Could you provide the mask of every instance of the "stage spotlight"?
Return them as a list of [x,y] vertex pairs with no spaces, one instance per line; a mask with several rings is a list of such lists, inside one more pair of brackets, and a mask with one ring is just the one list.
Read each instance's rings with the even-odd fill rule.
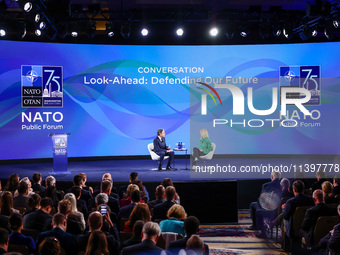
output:
[[106,33],[108,37],[113,37],[114,35],[114,26],[112,22],[107,22],[106,25]]
[[318,33],[317,29],[313,29],[311,33],[311,35],[312,37],[316,37]]
[[41,18],[41,15],[38,13],[36,14],[34,19],[37,24],[40,20]]
[[71,34],[71,36],[75,38],[76,37],[78,37],[78,32],[76,31],[72,31]]
[[5,34],[7,34],[5,29],[4,28],[0,28],[0,37],[3,37],[7,35]]
[[39,29],[42,30],[46,27],[46,25],[45,21],[43,21],[39,23]]
[[17,23],[16,27],[17,29],[17,38],[21,40],[26,36],[26,24],[24,23]]
[[340,22],[339,20],[333,20],[333,24],[334,28],[339,28]]
[[146,28],[143,28],[141,31],[142,36],[147,36],[149,32],[148,31]]
[[284,27],[282,32],[285,38],[290,39],[293,37],[293,31],[290,25],[288,25]]
[[41,36],[42,34],[41,30],[37,29],[35,31],[36,36]]
[[80,32],[79,31],[78,25],[75,23],[74,23],[70,25],[70,30],[69,30],[72,37],[76,38],[76,36],[77,38]]
[[328,40],[332,40],[334,37],[334,33],[333,29],[330,28],[326,26],[324,30],[324,34],[325,36]]
[[23,8],[25,12],[30,12],[32,10],[33,6],[34,5],[30,2],[27,2],[25,3]]
[[240,31],[239,35],[240,33],[240,36],[244,38],[248,36],[249,35],[249,31],[245,26],[241,26],[239,30]]
[[184,32],[182,28],[178,28],[176,31],[177,36],[181,36],[185,33]]
[[218,30],[216,27],[212,27],[214,28],[211,28],[210,33],[211,36],[216,37],[217,36],[219,31]]
[[128,39],[129,39],[129,38],[131,34],[131,26],[128,24],[123,24],[121,27],[121,34],[123,38]]

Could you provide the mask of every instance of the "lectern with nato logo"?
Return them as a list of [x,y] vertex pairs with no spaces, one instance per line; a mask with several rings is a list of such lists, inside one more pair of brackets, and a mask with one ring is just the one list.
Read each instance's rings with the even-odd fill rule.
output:
[[53,172],[49,174],[55,174],[53,175],[59,174],[61,175],[70,174],[70,172],[68,172],[68,142],[67,140],[70,133],[51,133],[48,135],[52,138],[53,150]]

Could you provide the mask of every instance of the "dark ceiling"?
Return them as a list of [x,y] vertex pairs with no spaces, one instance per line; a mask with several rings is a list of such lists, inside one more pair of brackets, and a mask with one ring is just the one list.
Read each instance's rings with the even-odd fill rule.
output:
[[[279,43],[339,40],[339,30],[332,24],[339,18],[339,0],[334,1],[316,0],[312,1],[300,0],[249,0],[245,1],[235,0],[224,1],[220,0],[123,0],[116,1],[110,0],[101,1],[97,0],[3,0],[0,3],[0,26],[7,27],[8,34],[0,39],[15,40],[44,41],[74,43],[125,44],[239,44],[266,43]],[[42,30],[42,35],[38,37],[34,34],[40,23],[33,22],[37,13],[46,19],[46,28]],[[209,29],[214,26],[219,29],[218,35],[214,37],[209,36]],[[31,1],[33,7],[30,12],[23,11],[26,1]],[[183,27],[184,33],[181,37],[174,35],[177,27]],[[140,32],[143,27],[148,28],[149,32],[148,36],[143,37]],[[25,25],[26,33],[25,38],[18,37]],[[73,38],[71,34],[73,30],[77,30],[78,36]],[[114,36],[108,37],[107,32],[112,29]],[[246,37],[239,36],[242,31],[246,32]]]

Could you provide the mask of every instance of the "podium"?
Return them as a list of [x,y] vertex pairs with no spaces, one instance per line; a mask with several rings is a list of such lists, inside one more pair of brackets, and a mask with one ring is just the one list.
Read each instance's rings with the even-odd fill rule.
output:
[[52,138],[53,166],[53,172],[49,174],[58,175],[63,175],[70,174],[70,172],[68,172],[68,144],[67,140],[70,133],[51,133],[48,135]]

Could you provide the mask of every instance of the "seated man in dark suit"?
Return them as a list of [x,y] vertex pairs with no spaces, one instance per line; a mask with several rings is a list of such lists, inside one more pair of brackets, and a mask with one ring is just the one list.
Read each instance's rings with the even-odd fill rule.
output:
[[128,205],[121,208],[120,208],[118,216],[118,220],[120,221],[120,219],[124,218],[128,219],[132,211],[136,205],[136,204],[140,202],[140,191],[138,190],[136,190],[132,192],[131,197],[131,203]]
[[306,211],[306,214],[301,227],[300,233],[301,235],[304,239],[308,247],[312,247],[314,245],[313,241],[314,235],[314,228],[319,217],[324,216],[333,216],[337,215],[337,211],[336,208],[334,208],[327,206],[324,202],[324,195],[322,191],[318,189],[313,192],[313,200],[315,204],[315,206],[311,208]]
[[161,203],[165,202],[165,190],[164,186],[160,185],[158,186],[157,186],[155,194],[156,199],[148,202],[147,204],[148,204],[150,210],[154,208],[154,206],[155,206]]
[[13,207],[16,208],[20,207],[25,208],[27,209],[25,210],[29,210],[28,203],[27,205],[28,195],[28,185],[26,182],[22,181],[19,183],[18,190],[19,195],[14,197],[13,198]]
[[39,246],[42,241],[47,237],[53,237],[57,238],[60,243],[60,246],[65,250],[66,254],[71,255],[77,254],[77,244],[75,236],[71,234],[66,232],[67,225],[67,221],[65,216],[64,215],[60,213],[56,213],[53,217],[52,223],[53,225],[53,229],[45,232],[40,233],[37,239],[37,246]]
[[122,251],[122,255],[146,254],[150,253],[151,254],[155,254],[153,255],[159,254],[163,251],[162,249],[156,246],[156,244],[161,233],[161,232],[160,228],[158,224],[153,222],[148,222],[144,224],[142,232],[142,242],[139,244],[134,245],[127,247],[125,247]]
[[153,151],[160,157],[158,169],[160,171],[162,171],[162,167],[164,156],[169,156],[168,163],[166,169],[167,170],[176,170],[171,167],[171,162],[173,161],[174,155],[174,151],[169,148],[171,147],[166,145],[165,137],[165,133],[164,129],[158,129],[157,132],[157,136],[153,141],[154,149]]
[[50,214],[53,205],[51,199],[47,197],[48,198],[43,198],[40,203],[41,208],[38,210],[30,213],[24,216],[23,221],[23,225],[24,229],[34,229],[40,231],[40,232],[45,231],[51,228],[52,218]]
[[67,225],[66,232],[71,233],[69,234],[77,235],[82,233],[84,229],[81,223],[73,219],[68,217],[71,211],[71,203],[69,200],[65,199],[64,199],[60,201],[58,205],[58,213],[64,214],[63,215],[66,217],[67,221]]
[[103,217],[108,224],[110,229],[109,232],[104,233],[106,234],[106,235],[108,246],[109,251],[111,255],[116,254],[118,254],[119,250],[120,244],[118,233],[116,226],[112,223],[108,214],[102,216],[101,213],[96,211],[97,212],[92,212],[89,216],[88,221],[89,227],[89,231],[84,233],[84,234],[77,236],[78,248],[79,251],[84,251],[85,253],[86,248],[91,232],[98,230],[101,230],[103,225]]
[[[91,192],[86,190],[82,188],[83,184],[83,179],[82,175],[78,174],[79,175],[75,175],[74,178],[73,183],[75,187],[80,187],[81,189],[81,198],[87,202],[88,202],[89,199],[93,197],[92,196]],[[70,188],[65,191],[65,193],[72,193]]]
[[[111,181],[107,179],[108,180],[103,180],[101,183],[101,189],[100,193],[103,193],[108,195],[108,200],[109,198],[107,205],[110,207],[111,211],[117,214],[118,214],[119,210],[119,201],[111,196],[112,183]],[[88,207],[90,211],[91,209],[96,207],[95,202],[95,198],[91,198],[88,202]]]
[[[198,233],[200,224],[198,219],[197,218],[193,216],[188,216],[184,221],[184,227],[183,227],[186,234],[186,236],[182,239],[175,241],[174,241],[169,244],[168,251],[170,251],[172,255],[178,254],[181,249],[185,249],[187,247],[187,243],[190,237],[195,234]],[[204,254],[207,255],[209,254],[209,248],[207,244],[204,244]]]
[[79,211],[84,214],[84,218],[86,221],[88,214],[88,210],[87,205],[85,201],[86,200],[81,199],[81,188],[79,187],[72,187],[71,190],[71,194],[72,192],[75,196],[77,200],[76,200],[78,212]]
[[[113,183],[112,177],[110,173],[104,173],[102,177],[102,181],[107,180],[109,180],[112,184],[111,192],[110,196],[119,200],[119,198],[117,190],[114,186],[114,181]],[[101,193],[101,185],[99,185],[94,188],[93,196],[94,198],[97,194]]]
[[171,186],[169,186],[165,189],[165,193],[166,201],[155,206],[154,209],[152,217],[152,221],[159,219],[164,220],[162,219],[167,219],[167,213],[171,206],[175,204],[174,200],[176,199],[176,192],[175,187]]
[[[261,236],[265,237],[264,229],[264,225],[263,218],[267,216],[266,213],[270,214],[274,209],[278,207],[282,195],[282,191],[280,183],[281,173],[278,171],[271,171],[271,182],[268,182],[262,185],[262,189],[260,197],[257,202],[252,202],[250,205],[250,212],[253,224],[248,228],[251,230],[257,229],[262,231]],[[263,208],[261,204],[261,199],[266,197],[275,198],[273,201],[265,201],[262,204],[270,204],[272,208],[271,210],[266,209],[268,208]],[[274,215],[273,220],[277,217]],[[268,219],[271,215],[268,215]]]
[[46,190],[46,187],[42,186],[41,184],[42,180],[41,173],[34,173],[32,177],[33,182],[32,187],[33,191],[36,192],[41,192]]
[[294,197],[286,201],[286,203],[282,206],[283,210],[283,218],[288,222],[285,222],[286,232],[288,237],[293,237],[293,234],[291,230],[292,218],[295,211],[296,207],[301,206],[313,206],[314,204],[312,197],[307,196],[303,194],[304,188],[304,184],[302,181],[298,180],[293,183],[293,189]]
[[325,170],[321,169],[320,169],[316,172],[316,176],[317,180],[314,184],[313,182],[312,188],[312,192],[313,192],[318,189],[322,190],[322,183],[327,180],[326,178],[326,174]]
[[5,254],[6,254],[8,249],[9,243],[9,234],[7,230],[2,228],[0,228],[0,255]]
[[340,195],[340,190],[339,181],[339,177],[337,174],[335,177],[334,175],[333,182],[333,188],[334,186],[333,192],[335,196],[338,195]]

